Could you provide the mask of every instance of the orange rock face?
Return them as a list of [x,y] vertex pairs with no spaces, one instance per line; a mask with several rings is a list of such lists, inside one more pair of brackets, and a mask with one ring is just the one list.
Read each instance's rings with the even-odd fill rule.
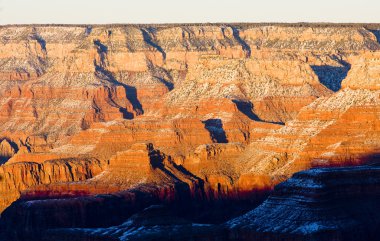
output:
[[5,139],[0,143],[0,154],[1,162],[5,162],[6,161],[10,158],[16,154],[17,150],[14,149],[16,148],[12,146],[10,142]]
[[271,189],[273,185],[297,171],[315,166],[346,165],[373,159],[380,147],[379,43],[374,34],[364,27],[332,26],[239,25],[204,25],[114,26],[37,26],[1,27],[0,32],[1,44],[0,52],[0,211],[5,208],[22,195],[37,196],[42,193],[48,196],[112,193],[146,185],[158,186],[158,196],[171,198],[178,184],[186,184],[193,196],[213,199],[234,197],[247,199],[253,192]]
[[1,184],[0,185],[0,192],[2,197],[0,204],[1,210],[5,209],[9,204],[18,198],[23,191],[38,185],[47,185],[62,182],[69,182],[82,181],[97,175],[104,169],[104,164],[97,160],[93,159],[60,159],[56,160],[49,160],[41,163],[29,162],[21,162],[5,164],[1,166],[0,171]]

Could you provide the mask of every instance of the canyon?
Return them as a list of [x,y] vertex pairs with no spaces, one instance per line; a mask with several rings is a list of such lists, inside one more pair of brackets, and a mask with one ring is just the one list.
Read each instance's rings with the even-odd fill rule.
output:
[[[358,202],[366,202],[375,212],[380,210],[374,203],[379,190],[377,163],[380,157],[380,25],[370,24],[154,24],[146,25],[0,25],[0,232],[6,241],[30,240],[32,236],[37,240],[152,240],[156,239],[179,240],[306,240],[302,233],[287,234],[290,229],[299,230],[308,225],[297,219],[297,212],[309,212],[313,222],[342,228],[341,232],[329,232],[319,240],[347,240],[346,227],[357,221],[342,217],[343,224],[331,224],[333,217],[314,210],[309,201],[326,209],[335,207],[337,201],[325,198],[325,193],[336,193],[344,187],[338,199],[352,199],[345,208],[355,216],[369,218],[368,209],[356,207]],[[274,216],[280,217],[288,214],[289,230],[270,219]],[[375,228],[365,222],[360,222],[369,229],[360,229],[371,238],[376,237]],[[290,203],[296,206],[294,213],[285,207]],[[302,204],[293,204],[295,196]],[[324,188],[313,186],[315,181]]]

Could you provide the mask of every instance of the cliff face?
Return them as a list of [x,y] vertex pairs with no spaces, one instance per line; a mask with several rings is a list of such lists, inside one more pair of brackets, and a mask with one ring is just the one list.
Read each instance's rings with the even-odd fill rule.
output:
[[27,198],[36,199],[86,196],[115,193],[146,185],[156,186],[156,199],[175,199],[175,193],[184,191],[190,198],[205,200],[242,200],[255,198],[298,171],[318,166],[353,165],[376,160],[380,144],[380,82],[378,69],[380,45],[374,33],[378,30],[357,25],[349,26],[222,24],[203,25],[103,26],[0,26],[0,210],[5,210],[14,200]]
[[272,177],[281,179],[282,175],[288,176],[295,172],[315,166],[331,166],[353,164],[369,161],[367,157],[373,155],[375,160],[379,147],[379,122],[380,112],[379,108],[380,94],[376,86],[379,81],[376,77],[376,54],[366,54],[353,57],[354,61],[346,79],[342,83],[342,89],[328,97],[319,98],[309,105],[301,109],[296,118],[289,122],[282,128],[274,131],[265,137],[251,143],[243,156],[248,168],[251,168],[260,173],[269,173]]
[[227,226],[231,231],[231,239],[242,240],[356,240],[378,240],[378,229],[380,222],[378,216],[372,213],[379,213],[379,167],[361,166],[363,167],[314,169],[295,174],[292,178],[276,187],[272,195],[261,205],[252,211],[242,216],[227,222]]
[[0,203],[2,210],[8,206],[11,203],[20,197],[21,192],[38,185],[47,185],[62,182],[69,182],[82,181],[97,175],[102,171],[105,165],[98,160],[94,159],[61,159],[57,160],[51,160],[40,163],[30,162],[21,162],[4,165],[0,167],[0,174],[1,180],[0,189],[0,193],[2,197]]
[[[329,240],[378,240],[380,219],[377,214],[380,208],[379,201],[380,182],[379,177],[380,168],[376,166],[357,166],[359,167],[318,168],[296,173],[287,181],[277,185],[271,195],[261,205],[249,212],[221,224],[209,223],[197,224],[193,218],[202,213],[191,210],[192,215],[186,215],[186,211],[181,206],[165,205],[153,205],[143,210],[144,205],[151,205],[158,201],[153,195],[155,188],[151,186],[150,195],[139,195],[138,189],[111,195],[100,195],[93,197],[88,197],[65,199],[22,201],[17,202],[4,212],[5,219],[1,223],[3,229],[7,229],[7,239],[16,240],[26,240],[32,237],[36,240],[55,240],[59,241],[74,240],[95,240],[99,241],[116,240],[210,240],[218,241],[251,240],[292,240],[297,241],[316,240],[320,241]],[[138,213],[131,216],[134,211]],[[125,216],[130,218],[120,219]],[[114,226],[118,222],[122,224]]]

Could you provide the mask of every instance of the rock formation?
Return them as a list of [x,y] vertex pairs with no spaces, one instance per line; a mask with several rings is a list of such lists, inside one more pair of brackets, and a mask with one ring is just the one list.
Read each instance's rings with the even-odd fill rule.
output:
[[[46,200],[30,200],[18,201],[5,211],[1,224],[1,228],[7,230],[7,238],[14,240],[23,240],[33,235],[35,240],[55,240],[59,241],[74,240],[97,240],[101,241],[114,240],[211,240],[225,241],[246,240],[294,240],[298,241],[315,240],[378,240],[380,219],[376,214],[380,211],[379,198],[380,184],[379,165],[366,166],[330,168],[318,168],[296,173],[288,180],[276,186],[269,198],[252,211],[221,224],[209,223],[198,224],[191,220],[196,216],[202,214],[196,212],[190,215],[181,206],[177,207],[171,204],[161,205],[153,205],[147,208],[143,209],[145,205],[159,203],[157,198],[153,195],[156,189],[152,185],[149,196],[146,191],[136,189],[126,192],[121,192],[115,195],[101,195],[77,198]],[[120,225],[110,226],[123,221]],[[138,213],[131,216],[134,211]],[[130,216],[128,219],[121,219]]]
[[211,202],[250,201],[256,204],[277,184],[289,178],[293,173],[313,167],[325,167],[354,165],[371,162],[378,157],[380,142],[380,112],[379,65],[380,42],[375,35],[380,28],[376,25],[250,24],[192,24],[188,25],[103,25],[85,26],[66,25],[0,26],[0,211],[25,200],[34,200],[36,211],[44,201],[57,200],[54,207],[61,213],[73,201],[79,208],[84,198],[95,200],[96,195],[112,195],[137,189],[161,201],[176,202],[177,193],[186,193],[183,199]]
[[134,215],[125,222],[119,226],[105,229],[64,229],[50,230],[43,235],[43,240],[80,240],[84,238],[100,240],[174,240],[206,240],[215,241],[224,239],[224,233],[222,227],[208,224],[194,224],[185,219],[178,217],[169,210],[164,207],[158,206],[152,206],[139,213]]
[[11,143],[5,139],[0,143],[0,162],[5,162],[15,155],[17,150],[15,150],[15,146],[14,148]]
[[232,230],[229,238],[239,240],[341,240],[378,240],[380,219],[376,214],[380,212],[379,198],[380,184],[380,168],[375,166],[360,166],[362,167],[326,168],[314,169],[297,173],[287,181],[277,186],[271,196],[261,205],[252,211],[242,216],[227,222],[227,227]]
[[41,163],[29,162],[20,162],[7,164],[0,166],[0,174],[1,182],[0,189],[1,199],[0,203],[2,210],[15,200],[19,198],[22,192],[39,185],[45,185],[63,182],[69,182],[82,181],[97,175],[103,170],[104,166],[99,160],[93,159],[60,159],[56,160],[49,160]]

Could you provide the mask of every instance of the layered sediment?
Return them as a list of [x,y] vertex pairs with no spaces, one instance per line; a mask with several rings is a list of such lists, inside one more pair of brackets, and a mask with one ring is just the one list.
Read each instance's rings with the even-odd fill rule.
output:
[[379,199],[380,170],[378,166],[359,166],[361,167],[327,168],[313,169],[294,174],[292,178],[276,187],[272,195],[262,204],[252,211],[226,223],[231,232],[230,237],[234,240],[339,240],[378,240],[380,219],[374,214],[380,212]]
[[[377,161],[380,142],[380,121],[379,57],[380,45],[377,37],[380,26],[372,25],[204,24],[206,25],[125,25],[63,26],[59,25],[39,26],[0,26],[0,212],[17,200],[39,200],[76,198],[79,207],[83,197],[90,198],[100,194],[112,195],[137,188],[152,192],[161,202],[166,194],[172,200],[178,188],[185,191],[190,199],[205,200],[255,200],[296,172],[311,168],[353,165]],[[62,203],[57,201],[57,211]]]

